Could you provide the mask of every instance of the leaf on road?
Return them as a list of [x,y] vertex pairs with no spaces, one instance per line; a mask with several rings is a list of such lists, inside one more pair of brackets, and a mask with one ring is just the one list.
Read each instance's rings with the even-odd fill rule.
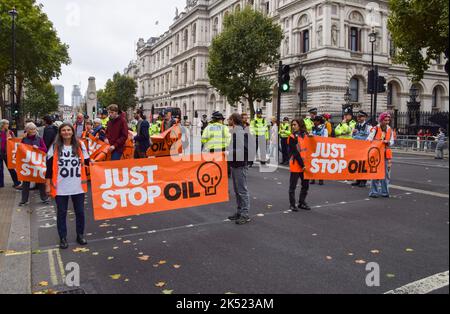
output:
[[160,263],[158,264],[163,265],[167,263],[167,261],[163,260],[162,260],[158,262]]
[[114,275],[110,275],[110,278],[114,280],[118,280],[122,277],[121,276],[120,274],[116,274]]
[[117,247],[113,247],[113,250],[116,250],[120,248],[116,246]]
[[89,249],[85,248],[77,248],[73,249],[73,252],[76,253],[85,253],[90,251]]
[[274,208],[273,207],[273,205],[269,205],[271,204],[267,205],[268,209]]
[[125,282],[129,282],[129,279],[128,278],[123,281]]
[[174,290],[163,290],[162,293],[166,295],[170,295],[173,294]]
[[167,283],[160,281],[162,282],[155,283],[155,286],[161,288],[165,286],[166,284]]
[[327,261],[328,260],[332,260],[333,258],[330,256],[326,256]]
[[100,254],[97,252],[93,252],[92,254],[93,256],[97,256]]
[[394,278],[397,276],[394,274],[387,274],[386,277],[389,278]]
[[348,256],[354,256],[354,253],[348,253]]
[[48,286],[48,282],[47,281],[43,281],[39,283],[39,286],[43,287],[47,287]]
[[311,235],[314,237],[317,237],[319,235],[315,233]]
[[356,260],[355,263],[360,264],[365,264],[368,263],[364,260]]
[[406,252],[410,252],[408,253],[413,252],[414,252],[414,249],[410,248],[408,248],[407,247]]
[[126,240],[122,242],[125,244],[129,244],[132,242],[130,240]]
[[113,260],[115,258],[113,257],[108,257],[107,260]]
[[98,227],[103,228],[110,227],[110,225],[105,223],[103,224],[102,224]]
[[372,250],[371,253],[374,254],[380,254],[380,251],[378,250]]
[[40,250],[35,250],[31,252],[33,253],[31,254],[35,255],[42,254],[42,251]]
[[143,256],[139,256],[138,259],[142,261],[148,261],[150,257],[151,256],[145,255]]
[[265,215],[261,213],[256,215],[259,217],[264,217]]
[[159,264],[154,264],[153,266],[154,268],[158,268],[159,266]]
[[135,230],[139,228],[136,226],[133,226],[130,228]]
[[176,269],[182,268],[181,267],[181,265],[176,265],[178,264],[172,266]]

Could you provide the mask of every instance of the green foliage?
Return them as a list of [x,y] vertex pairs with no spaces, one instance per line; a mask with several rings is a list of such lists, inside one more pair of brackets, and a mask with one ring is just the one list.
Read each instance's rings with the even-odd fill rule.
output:
[[53,87],[50,83],[46,83],[37,87],[31,86],[26,88],[25,97],[23,102],[24,114],[30,114],[32,117],[37,118],[42,117],[48,114],[58,111],[58,106],[59,98]]
[[[22,92],[25,85],[39,89],[43,85],[55,78],[61,76],[61,68],[63,64],[69,65],[71,61],[68,54],[68,46],[61,42],[55,29],[52,23],[47,16],[42,10],[42,5],[33,0],[0,0],[0,91],[10,82],[12,67],[12,28],[11,30],[12,19],[8,12],[15,6],[18,12],[16,20],[16,80],[17,102],[20,106]],[[4,109],[4,105],[0,98],[0,104]]]
[[273,66],[279,59],[279,49],[283,36],[281,27],[273,23],[272,20],[248,6],[243,10],[229,15],[225,18],[223,32],[214,38],[209,53],[208,74],[211,84],[223,95],[227,97],[229,103],[233,104],[238,102],[243,98],[249,102],[253,118],[255,110],[253,101],[257,99],[269,101],[272,96],[272,87],[274,83],[270,78],[258,76],[258,70],[263,66]]
[[97,97],[99,102],[103,108],[105,108],[112,104],[117,104],[122,111],[126,111],[130,108],[135,108],[138,100],[136,96],[137,90],[137,83],[133,79],[119,73],[113,75],[113,79],[108,80],[106,84],[105,89],[102,89],[97,92]]
[[423,77],[425,71],[429,68],[431,60],[435,59],[449,47],[449,4],[448,0],[390,0],[389,3],[391,12],[388,23],[388,27],[395,45],[399,51],[395,58],[395,62],[407,65],[413,81],[420,81]]

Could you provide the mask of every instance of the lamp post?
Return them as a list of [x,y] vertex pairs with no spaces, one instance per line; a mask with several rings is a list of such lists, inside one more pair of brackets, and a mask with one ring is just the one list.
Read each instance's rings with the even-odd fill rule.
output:
[[376,42],[377,38],[377,34],[374,27],[372,27],[372,31],[369,35],[369,40],[371,44],[371,62],[372,76],[371,80],[373,83],[371,94],[371,116],[372,120],[376,114],[376,112],[374,112],[374,91],[376,90],[377,86],[376,82],[376,78],[374,62],[374,46]]
[[344,95],[345,104],[341,107],[343,107],[342,115],[344,115],[344,112],[346,108],[351,107],[351,96],[350,89],[351,88],[347,87],[346,92]]
[[13,9],[8,12],[8,13],[12,18],[12,62],[11,85],[11,111],[13,115],[14,119],[13,120],[15,124],[16,133],[17,132],[18,124],[18,115],[19,111],[16,107],[16,94],[15,87],[16,65],[16,49],[15,26],[15,20],[18,15],[18,13],[15,7]]
[[410,90],[410,100],[407,104],[409,116],[410,132],[415,132],[411,134],[413,134],[417,133],[418,129],[420,126],[420,108],[421,102],[417,102],[417,98],[419,94],[419,91],[415,85],[414,84]]

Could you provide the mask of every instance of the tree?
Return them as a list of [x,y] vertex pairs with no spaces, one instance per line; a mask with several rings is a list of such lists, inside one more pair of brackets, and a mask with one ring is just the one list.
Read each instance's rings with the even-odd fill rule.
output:
[[[11,18],[7,13],[15,6],[19,14],[16,21],[16,103],[21,106],[23,90],[25,85],[31,87],[38,88],[48,82],[53,78],[58,78],[61,74],[61,68],[63,64],[67,65],[71,62],[68,52],[68,46],[62,43],[57,34],[52,23],[47,16],[42,10],[42,4],[36,4],[36,0],[24,0],[18,1],[4,0],[0,0],[0,90],[4,90],[6,85],[9,85],[12,71],[12,41]],[[5,111],[5,105],[0,92],[0,104],[3,114]]]
[[283,36],[281,27],[273,23],[271,19],[247,6],[244,10],[236,12],[225,17],[223,32],[213,39],[209,52],[208,74],[212,85],[233,104],[245,99],[249,102],[252,118],[255,113],[254,100],[258,99],[269,101],[272,96],[273,81],[267,77],[258,75],[259,69],[263,66],[273,66],[279,59],[279,49]]
[[429,69],[431,60],[438,58],[449,46],[449,5],[448,0],[389,0],[390,14],[388,25],[395,47],[399,49],[395,58],[395,62],[407,65],[413,81],[418,82],[423,78],[425,71]]
[[48,82],[39,86],[26,87],[25,97],[23,103],[23,112],[25,115],[28,114],[32,117],[36,119],[45,115],[50,114],[58,110],[59,98],[52,85]]
[[119,73],[115,73],[112,80],[110,78],[107,82],[105,88],[98,91],[97,96],[99,102],[103,108],[104,108],[112,104],[117,104],[120,110],[125,112],[131,108],[135,108],[138,100],[136,96],[137,90],[137,83],[131,78],[127,76],[123,75]]

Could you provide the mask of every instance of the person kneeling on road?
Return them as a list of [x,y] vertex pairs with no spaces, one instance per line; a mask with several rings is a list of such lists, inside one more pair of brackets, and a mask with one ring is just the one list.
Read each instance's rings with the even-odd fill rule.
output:
[[87,242],[84,236],[85,226],[85,218],[84,209],[85,195],[88,191],[86,171],[85,166],[90,164],[89,155],[83,142],[77,140],[74,128],[71,124],[64,123],[59,129],[55,144],[51,147],[47,156],[46,191],[48,195],[55,199],[57,207],[57,228],[60,239],[60,249],[68,249],[67,234],[67,228],[66,221],[68,208],[69,198],[73,199],[72,200],[76,217],[76,221],[77,243],[85,246]]

